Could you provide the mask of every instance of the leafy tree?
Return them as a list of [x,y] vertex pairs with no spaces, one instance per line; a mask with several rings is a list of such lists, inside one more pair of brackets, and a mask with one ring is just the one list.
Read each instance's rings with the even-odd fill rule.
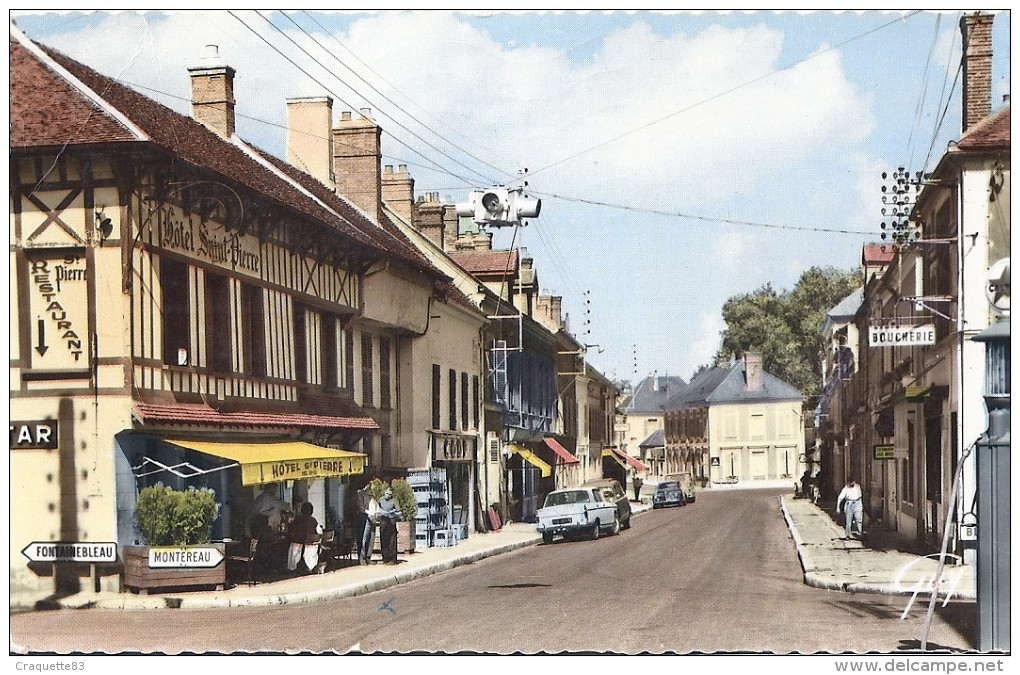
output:
[[777,292],[770,283],[751,293],[731,297],[723,304],[722,313],[726,326],[717,362],[725,362],[732,355],[740,356],[746,350],[761,354],[763,369],[801,391],[810,399],[818,394],[821,379],[820,332],[826,313],[861,284],[860,271],[813,267],[803,273],[792,291]]

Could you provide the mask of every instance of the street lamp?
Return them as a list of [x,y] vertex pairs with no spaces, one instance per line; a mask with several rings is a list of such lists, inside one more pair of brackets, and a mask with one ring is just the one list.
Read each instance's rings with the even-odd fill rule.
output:
[[987,430],[977,442],[978,555],[977,566],[978,648],[982,651],[1010,651],[1010,645],[1010,419],[1010,327],[1008,315],[971,339],[986,344],[984,398],[988,416]]

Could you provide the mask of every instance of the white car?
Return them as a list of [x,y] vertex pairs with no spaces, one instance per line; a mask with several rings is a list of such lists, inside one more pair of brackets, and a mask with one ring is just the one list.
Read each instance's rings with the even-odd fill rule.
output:
[[599,489],[591,487],[576,487],[556,490],[548,494],[543,506],[537,511],[538,521],[537,531],[541,533],[546,544],[552,543],[554,536],[559,535],[566,537],[585,535],[592,539],[597,539],[602,533],[617,534],[620,529],[620,522],[615,503],[604,500]]

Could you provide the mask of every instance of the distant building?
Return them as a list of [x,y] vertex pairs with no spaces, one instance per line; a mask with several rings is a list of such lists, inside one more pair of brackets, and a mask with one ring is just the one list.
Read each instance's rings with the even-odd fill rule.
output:
[[617,425],[618,451],[640,461],[648,469],[646,479],[656,480],[668,473],[681,471],[681,464],[678,456],[668,456],[664,447],[643,449],[642,442],[657,431],[661,432],[664,428],[664,415],[663,406],[670,397],[679,394],[687,383],[680,377],[651,375],[639,381],[626,401],[621,405],[617,417]]
[[761,369],[761,356],[746,352],[744,358],[730,367],[718,366],[702,371],[680,393],[665,404],[665,431],[667,452],[678,452],[685,470],[706,485],[777,486],[788,487],[803,474],[805,467],[801,408],[804,398],[801,392]]

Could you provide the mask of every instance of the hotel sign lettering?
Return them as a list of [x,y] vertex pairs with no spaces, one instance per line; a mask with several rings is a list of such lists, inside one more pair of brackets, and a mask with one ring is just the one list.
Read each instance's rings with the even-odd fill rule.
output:
[[292,480],[334,477],[362,473],[364,457],[359,455],[347,457],[285,460],[246,464],[242,464],[242,484],[251,485]]
[[869,347],[893,347],[934,345],[936,340],[934,323],[920,326],[869,326]]
[[211,262],[234,271],[258,277],[262,270],[262,252],[257,238],[249,235],[242,235],[229,231],[221,224],[201,220],[185,214],[178,207],[164,206],[158,210],[158,243],[162,248]]

